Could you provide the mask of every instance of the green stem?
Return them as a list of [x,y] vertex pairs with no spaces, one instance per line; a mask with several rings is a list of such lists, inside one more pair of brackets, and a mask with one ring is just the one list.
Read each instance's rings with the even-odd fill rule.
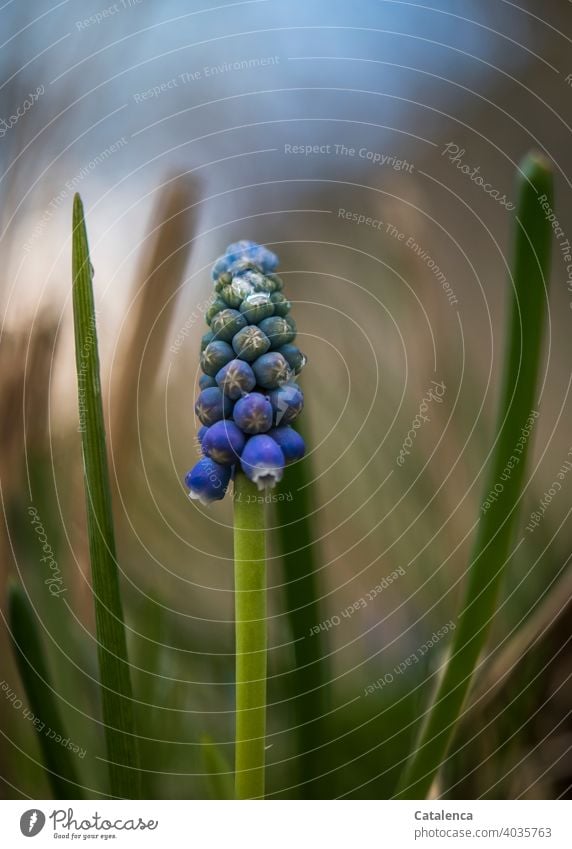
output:
[[116,554],[102,402],[92,275],[82,201],[76,193],[73,209],[72,269],[73,281],[73,303],[78,391],[85,485],[88,535],[93,587],[103,718],[106,740],[111,794],[121,798],[140,798],[140,775],[135,720]]
[[[543,194],[552,208],[552,180],[550,168],[540,157],[531,155],[523,162],[517,217],[508,344],[494,455],[481,509],[481,517],[474,549],[466,595],[448,664],[414,752],[404,772],[396,795],[402,798],[418,799],[426,796],[447,752],[468,692],[495,613],[501,580],[510,557],[513,532],[522,495],[528,449],[532,438],[531,434],[521,443],[523,431],[534,409],[545,314],[551,242],[551,228],[537,199]],[[496,490],[497,501],[487,499]]]
[[235,760],[235,794],[237,799],[264,798],[265,770],[266,682],[266,654],[267,650],[266,621],[265,506],[255,485],[241,472],[237,472],[235,480],[234,507],[235,605],[236,649],[236,737]]

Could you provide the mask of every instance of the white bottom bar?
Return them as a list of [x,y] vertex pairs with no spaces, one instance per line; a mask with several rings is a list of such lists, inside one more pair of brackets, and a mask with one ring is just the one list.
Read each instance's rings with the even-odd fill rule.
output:
[[95,843],[116,846],[196,847],[214,849],[343,849],[358,846],[388,849],[430,846],[442,848],[470,846],[545,847],[549,849],[569,849],[572,845],[570,821],[572,809],[569,801],[471,801],[439,802],[383,801],[271,801],[259,802],[169,801],[146,800],[142,801],[6,801],[0,802],[1,846],[83,845]]

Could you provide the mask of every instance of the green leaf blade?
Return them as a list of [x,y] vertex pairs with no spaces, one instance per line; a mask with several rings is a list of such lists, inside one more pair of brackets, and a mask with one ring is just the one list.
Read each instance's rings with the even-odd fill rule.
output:
[[325,633],[314,629],[323,619],[320,609],[321,596],[318,571],[319,555],[313,519],[312,482],[314,478],[310,457],[305,458],[287,468],[277,492],[284,497],[276,502],[276,536],[284,572],[284,591],[295,662],[294,668],[285,676],[283,685],[295,717],[293,724],[297,741],[297,781],[305,798],[318,798],[325,792],[320,785],[319,778],[322,773],[328,736],[327,714],[328,710],[327,688],[332,678],[328,662],[329,650]]
[[[525,479],[526,461],[534,426],[522,446],[519,441],[531,415],[536,416],[535,404],[546,310],[552,230],[539,201],[544,195],[549,205],[553,206],[552,171],[539,155],[531,154],[522,163],[513,262],[511,303],[502,391],[496,429],[497,437],[487,480],[465,598],[449,661],[415,750],[405,769],[396,795],[400,798],[425,798],[448,750],[494,616],[502,578],[512,553],[511,546]],[[499,497],[486,506],[489,494],[496,491]]]
[[72,266],[74,324],[79,407],[86,500],[88,535],[94,597],[102,705],[112,795],[122,798],[135,798],[139,796],[140,777],[132,694],[116,554],[101,391],[96,322],[92,283],[92,274],[83,207],[80,196],[75,194],[73,210]]

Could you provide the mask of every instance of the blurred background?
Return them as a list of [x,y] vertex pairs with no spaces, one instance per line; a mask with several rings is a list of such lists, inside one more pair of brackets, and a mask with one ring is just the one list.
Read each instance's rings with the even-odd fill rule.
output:
[[[273,798],[389,798],[454,630],[489,458],[502,362],[518,161],[533,148],[553,162],[561,237],[555,238],[548,326],[534,443],[514,555],[477,686],[435,793],[451,798],[569,798],[572,779],[570,552],[572,475],[548,502],[545,495],[572,457],[569,417],[572,281],[563,249],[572,228],[570,200],[572,93],[572,12],[564,2],[437,0],[431,5],[394,0],[197,2],[11,0],[0,8],[1,335],[0,362],[1,447],[0,601],[10,578],[22,583],[34,606],[66,731],[81,750],[77,763],[86,796],[107,796],[85,514],[71,315],[71,206],[75,190],[83,196],[90,235],[119,560],[143,760],[145,795],[151,798],[205,798],[216,792],[211,758],[204,758],[204,736],[215,743],[218,761],[232,769],[234,652],[231,501],[206,509],[188,500],[182,478],[196,460],[194,405],[211,263],[235,239],[256,239],[275,250],[309,365],[302,378],[309,459],[284,477],[293,532],[276,530],[287,514],[270,505],[268,791]],[[0,694],[0,797],[50,797],[34,727],[2,690]],[[0,678],[26,705],[3,614]],[[37,510],[58,570],[57,593],[30,517]],[[312,540],[296,541],[296,505],[312,516]],[[408,437],[423,403],[427,420]]]

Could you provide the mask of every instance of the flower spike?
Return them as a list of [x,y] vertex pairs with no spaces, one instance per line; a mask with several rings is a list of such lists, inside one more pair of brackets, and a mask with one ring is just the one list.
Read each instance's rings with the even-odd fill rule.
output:
[[205,315],[208,327],[201,343],[201,374],[195,410],[201,424],[198,441],[204,455],[185,478],[192,498],[207,503],[223,498],[235,468],[241,468],[245,475],[261,489],[272,487],[281,480],[285,465],[300,459],[305,452],[304,439],[289,426],[304,407],[302,391],[294,380],[306,363],[306,358],[295,344],[296,325],[290,314],[291,304],[283,293],[283,282],[276,272],[278,257],[264,246],[248,240],[242,240],[231,244],[213,266],[212,273],[214,296]]

